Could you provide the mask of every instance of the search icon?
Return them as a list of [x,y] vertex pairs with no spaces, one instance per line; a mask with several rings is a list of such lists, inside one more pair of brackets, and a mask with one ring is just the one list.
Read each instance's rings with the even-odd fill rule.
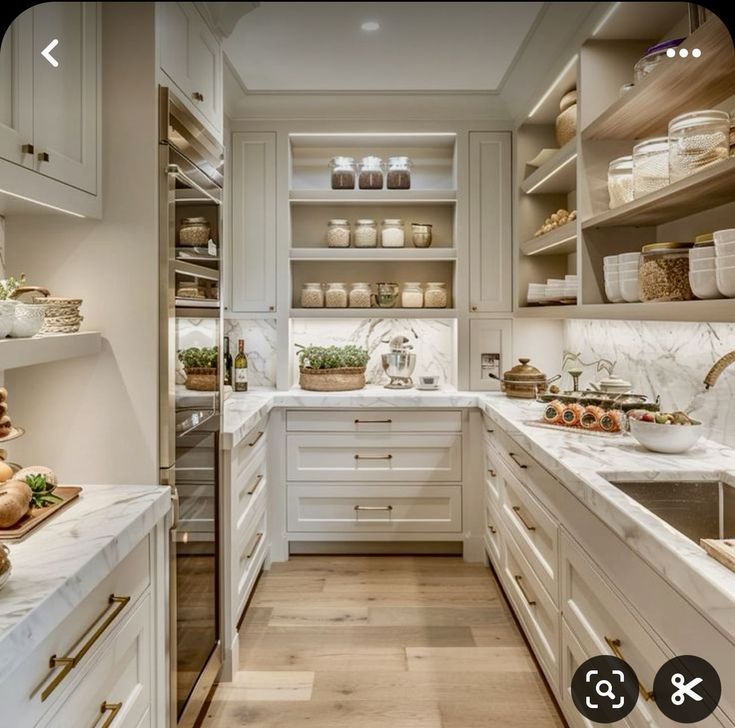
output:
[[571,682],[571,691],[574,705],[583,716],[596,723],[614,723],[626,717],[634,708],[639,695],[637,678],[634,671],[622,659],[609,655],[601,655],[588,659],[577,668]]
[[[616,697],[613,691],[612,685],[609,681],[605,680],[600,680],[597,684],[595,688],[597,694],[601,697],[607,697],[612,700],[616,700]],[[603,692],[603,686],[606,686]]]

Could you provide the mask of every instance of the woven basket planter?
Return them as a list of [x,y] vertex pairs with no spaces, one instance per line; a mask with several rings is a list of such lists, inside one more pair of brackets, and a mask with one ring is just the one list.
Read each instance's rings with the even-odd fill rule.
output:
[[217,369],[213,367],[198,367],[186,369],[186,381],[185,385],[186,389],[198,391],[215,391],[217,388]]
[[559,114],[556,119],[555,124],[555,134],[558,146],[562,147],[570,141],[576,135],[577,117],[577,105],[574,103]]
[[365,368],[346,368],[318,369],[300,368],[300,386],[303,390],[324,392],[337,391],[347,391],[365,388]]

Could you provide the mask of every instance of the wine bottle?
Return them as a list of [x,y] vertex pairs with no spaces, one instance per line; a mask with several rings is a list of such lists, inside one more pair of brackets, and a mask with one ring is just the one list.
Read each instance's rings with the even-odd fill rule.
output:
[[224,371],[224,386],[232,386],[232,381],[233,359],[230,353],[230,341],[228,336],[224,336],[224,353],[223,357]]
[[248,364],[247,357],[244,351],[244,339],[238,339],[238,352],[234,360],[234,378],[233,385],[234,391],[239,392],[247,391],[248,387]]

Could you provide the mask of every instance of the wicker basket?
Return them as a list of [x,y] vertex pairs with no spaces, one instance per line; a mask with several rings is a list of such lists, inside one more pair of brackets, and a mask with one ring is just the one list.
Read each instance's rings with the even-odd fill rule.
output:
[[82,304],[82,299],[51,297],[47,295],[34,297],[34,303],[44,306],[44,319],[40,334],[72,333],[78,332],[83,318],[80,314],[80,308]]
[[301,367],[300,372],[300,387],[305,390],[326,392],[335,391],[345,391],[361,389],[365,387],[365,368],[310,369]]
[[563,111],[556,117],[555,128],[556,141],[561,148],[570,141],[576,135],[577,119],[577,104],[574,103]]
[[186,369],[186,381],[185,385],[186,389],[198,391],[215,391],[217,388],[217,369],[214,367],[197,367]]

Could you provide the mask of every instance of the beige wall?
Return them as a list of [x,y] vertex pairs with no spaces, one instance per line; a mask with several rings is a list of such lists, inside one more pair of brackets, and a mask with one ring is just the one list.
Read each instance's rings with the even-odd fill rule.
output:
[[158,483],[158,399],[157,126],[156,72],[153,3],[103,3],[103,220],[84,220],[57,215],[8,216],[6,224],[6,255],[9,272],[25,272],[31,282],[48,286],[54,294],[83,297],[84,328],[103,332],[103,351],[96,356],[8,371],[5,376],[14,421],[28,430],[26,437],[8,445],[10,459],[26,464],[41,463],[55,468],[65,483]]

